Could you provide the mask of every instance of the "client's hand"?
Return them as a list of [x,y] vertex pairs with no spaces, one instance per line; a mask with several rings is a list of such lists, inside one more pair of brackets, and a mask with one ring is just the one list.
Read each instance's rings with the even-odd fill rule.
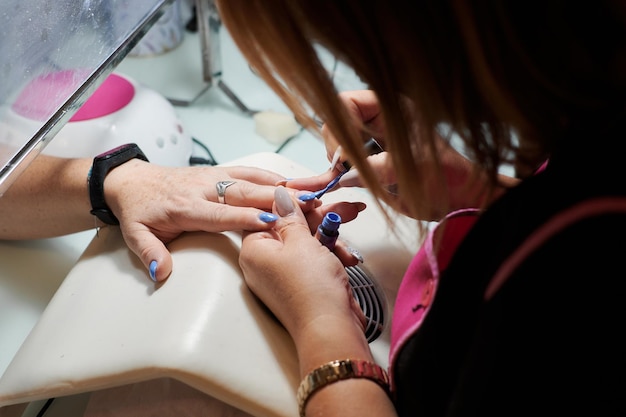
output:
[[[105,181],[105,200],[120,222],[121,231],[128,246],[143,262],[153,280],[160,281],[166,279],[172,271],[172,258],[165,245],[185,231],[220,232],[230,230],[247,230],[254,231],[270,229],[277,218],[271,211],[274,195],[275,183],[284,178],[278,174],[265,170],[249,167],[199,167],[171,168],[154,165],[135,159],[111,171]],[[302,203],[302,210],[308,211],[322,203],[318,202]],[[218,185],[221,181],[222,197],[218,196]]]

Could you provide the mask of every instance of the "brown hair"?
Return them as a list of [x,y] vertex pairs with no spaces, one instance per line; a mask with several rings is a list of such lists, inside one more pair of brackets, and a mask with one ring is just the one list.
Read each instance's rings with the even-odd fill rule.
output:
[[[383,201],[390,199],[365,162],[360,148],[367,129],[354,127],[337,97],[332,81],[317,55],[316,45],[321,45],[352,67],[378,96],[386,126],[384,147],[392,154],[400,195],[412,197],[409,208],[416,217],[423,209],[427,173],[419,165],[425,154],[436,154],[436,134],[443,123],[462,139],[470,156],[488,175],[492,187],[496,184],[498,168],[513,156],[517,165],[533,168],[549,155],[568,131],[586,123],[596,123],[622,103],[626,86],[624,12],[620,2],[524,1],[411,1],[389,0],[367,3],[360,0],[218,0],[220,13],[233,38],[250,63],[294,112],[298,119],[314,130],[315,125],[307,115],[311,109],[337,137],[347,154],[354,162],[372,193]],[[439,176],[440,186],[446,182]]]

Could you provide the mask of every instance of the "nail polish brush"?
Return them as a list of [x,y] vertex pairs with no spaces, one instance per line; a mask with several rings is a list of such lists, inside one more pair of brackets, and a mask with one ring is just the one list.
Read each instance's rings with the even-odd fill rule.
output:
[[[326,187],[314,193],[317,199],[321,198],[325,193],[329,191],[337,185],[342,176],[350,170],[352,166],[348,161],[345,161],[340,164],[345,169],[341,173],[337,175],[334,179],[330,181]],[[364,145],[364,149],[368,156],[374,155],[383,152],[383,150],[379,143],[373,138],[370,138]]]
[[[380,144],[373,138],[370,138],[364,145],[364,149],[365,153],[369,156],[373,155],[378,154],[384,151]],[[350,170],[352,166],[348,161],[344,161],[340,164],[346,171]],[[330,167],[333,168],[335,167]]]
[[327,192],[336,186],[336,185],[344,174],[348,172],[347,170],[339,174],[332,180],[328,183],[326,187],[314,193],[315,197],[315,198],[319,199],[320,198]]

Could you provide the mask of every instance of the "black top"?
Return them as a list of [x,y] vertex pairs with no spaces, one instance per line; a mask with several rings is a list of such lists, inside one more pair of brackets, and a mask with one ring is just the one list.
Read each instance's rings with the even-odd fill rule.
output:
[[500,264],[533,231],[555,213],[580,201],[597,196],[626,196],[626,176],[623,169],[626,150],[620,125],[602,132],[572,134],[568,139],[568,152],[554,153],[546,170],[512,189],[483,214],[461,244],[441,278],[434,302],[421,328],[401,351],[395,368],[397,392],[396,406],[400,416],[465,416],[555,415],[626,416],[626,291],[626,213],[602,215],[584,219],[560,232],[527,258],[489,302],[482,301],[485,289]]

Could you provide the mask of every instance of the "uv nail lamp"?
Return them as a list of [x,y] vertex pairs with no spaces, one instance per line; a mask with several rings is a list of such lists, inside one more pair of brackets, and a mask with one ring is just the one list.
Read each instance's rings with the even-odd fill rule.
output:
[[[192,151],[193,142],[190,136],[184,129],[173,107],[167,99],[157,92],[140,84],[127,76],[117,73],[111,73],[106,79],[57,134],[43,149],[42,153],[62,157],[91,157],[125,143],[136,142],[152,163],[169,166],[188,166]],[[24,88],[11,108],[12,111],[7,121],[14,130],[30,132],[36,124],[38,127],[59,99],[74,87],[78,70],[63,70],[36,78]]]

